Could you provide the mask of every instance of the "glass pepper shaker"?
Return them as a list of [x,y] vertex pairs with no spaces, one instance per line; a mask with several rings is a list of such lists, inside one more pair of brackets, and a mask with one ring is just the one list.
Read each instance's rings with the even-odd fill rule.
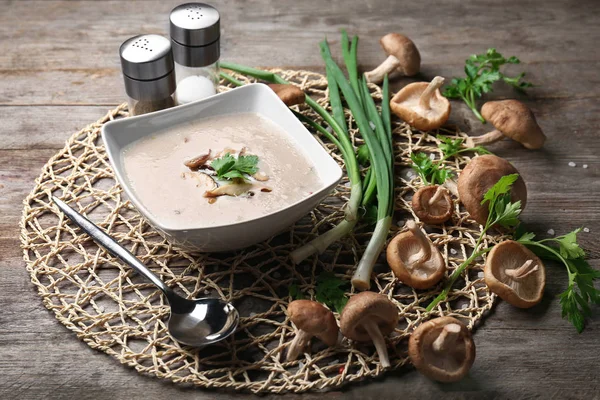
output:
[[170,29],[175,67],[177,87],[175,99],[178,104],[185,104],[208,97],[217,93],[219,81],[219,73],[218,62],[220,55],[220,16],[218,10],[208,4],[200,3],[187,3],[175,7],[170,13]]
[[120,46],[120,57],[126,92],[128,97],[130,115],[139,115],[172,107],[175,105],[174,94],[176,87],[172,50],[170,41],[165,37],[153,34],[137,36],[129,39]]

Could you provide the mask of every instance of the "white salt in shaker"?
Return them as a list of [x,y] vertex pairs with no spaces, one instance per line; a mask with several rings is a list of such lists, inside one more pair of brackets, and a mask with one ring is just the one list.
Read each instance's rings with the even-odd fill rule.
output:
[[163,36],[151,34],[137,36],[129,39],[120,46],[120,56],[126,92],[128,97],[130,115],[139,115],[172,107],[176,104],[173,98],[176,87],[173,58],[170,41]]
[[202,3],[187,3],[175,7],[170,13],[170,33],[172,42],[177,88],[175,97],[177,104],[185,104],[208,97],[217,93],[219,81],[219,73],[218,62],[220,55],[220,16],[218,11],[212,6]]

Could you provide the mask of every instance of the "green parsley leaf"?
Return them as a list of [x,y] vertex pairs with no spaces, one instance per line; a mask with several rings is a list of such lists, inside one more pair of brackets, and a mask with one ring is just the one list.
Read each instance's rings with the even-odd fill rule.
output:
[[486,203],[486,202],[490,202],[489,206],[491,211],[496,201],[496,199],[502,195],[509,193],[514,183],[518,178],[520,174],[509,174],[511,175],[506,175],[500,178],[499,181],[486,192],[482,201],[481,202],[482,205]]
[[534,239],[536,235],[534,233],[530,232],[526,232],[522,234],[517,236],[515,233],[515,237],[517,237],[517,241],[530,241]]
[[585,251],[578,246],[577,239],[577,234],[582,230],[579,228],[565,235],[558,237],[554,239],[559,245],[559,251],[562,257],[569,259],[574,259],[585,256]]
[[348,300],[345,294],[345,290],[343,289],[347,284],[347,282],[337,277],[331,272],[326,271],[317,276],[315,291],[315,299],[320,302],[326,305],[331,309],[335,309],[340,314]]
[[289,287],[289,295],[292,299],[296,300],[300,300],[305,298],[304,294],[301,291],[298,285],[296,284],[291,284]]
[[219,158],[215,159],[211,162],[211,166],[215,171],[219,177],[223,175],[229,171],[235,165],[236,161],[235,157],[228,153],[223,156]]
[[242,173],[245,173],[249,175],[252,175],[258,172],[257,163],[258,165],[258,156],[254,155],[245,155],[243,156],[239,156],[236,161],[234,168]]
[[533,86],[530,82],[521,81],[526,74],[522,73],[514,77],[507,76],[500,72],[500,67],[506,64],[516,64],[520,63],[519,59],[513,56],[508,58],[503,57],[495,48],[489,48],[486,53],[470,56],[465,62],[465,78],[453,78],[450,85],[446,87],[443,93],[447,98],[460,98],[466,103],[480,120],[485,123],[485,119],[481,115],[477,109],[476,100],[484,94],[493,91],[493,84],[498,81],[502,81],[520,91]]
[[246,179],[246,175],[252,175],[258,172],[257,163],[258,165],[258,157],[255,155],[238,156],[237,158],[228,153],[221,157],[216,159],[211,162],[211,167],[216,171],[218,179],[224,179],[228,180],[237,179]]
[[419,175],[425,185],[432,184],[443,184],[451,173],[446,169],[444,165],[440,163],[434,163],[427,154],[420,152],[418,153],[412,153],[410,156],[413,163],[412,167]]
[[369,204],[364,207],[364,213],[361,220],[370,225],[375,225],[377,221],[377,212],[378,210],[376,205],[372,204]]
[[220,178],[229,179],[227,180],[238,179],[245,179],[245,175],[238,170],[234,169],[232,169],[226,173],[221,175]]
[[457,154],[462,148],[463,142],[464,144],[464,139],[461,138],[453,139],[449,137],[441,135],[437,135],[437,139],[441,141],[438,145],[444,155],[444,157],[449,158]]
[[497,202],[494,210],[495,214],[492,225],[498,224],[506,228],[511,228],[517,226],[520,222],[518,218],[521,212],[521,202],[520,200],[512,204],[510,201],[501,201]]
[[569,285],[568,289],[564,292],[559,295],[560,299],[560,304],[562,308],[562,318],[565,318],[574,325],[579,334],[584,330],[585,318],[585,310],[580,310],[578,306],[577,294],[575,290],[574,285]]
[[454,139],[453,138],[437,134],[436,138],[441,141],[438,146],[444,155],[444,159],[450,158],[460,153],[469,151],[474,152],[480,154],[491,154],[491,152],[481,146],[470,147],[463,147],[464,139],[460,138]]

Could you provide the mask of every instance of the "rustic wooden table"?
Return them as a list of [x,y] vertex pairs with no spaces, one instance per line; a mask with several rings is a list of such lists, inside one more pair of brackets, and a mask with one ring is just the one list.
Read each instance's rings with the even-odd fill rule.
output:
[[[536,85],[526,97],[501,88],[487,98],[519,97],[533,109],[549,140],[542,151],[527,151],[509,140],[493,146],[493,151],[514,163],[526,180],[530,197],[522,220],[543,237],[550,228],[561,234],[583,225],[590,230],[580,236],[595,268],[600,268],[600,244],[596,238],[600,230],[600,142],[597,130],[600,123],[600,50],[600,4],[597,0],[545,1],[508,0],[378,1],[371,0],[289,1],[254,1],[211,1],[222,13],[222,58],[254,66],[281,66],[320,70],[322,65],[317,44],[327,34],[335,47],[340,27],[361,35],[359,58],[362,67],[373,66],[384,58],[376,40],[389,31],[400,31],[415,39],[423,58],[421,79],[462,74],[465,57],[495,45],[503,54],[520,56],[523,63],[512,71],[524,70]],[[0,1],[0,381],[0,398],[115,399],[157,398],[224,399],[235,395],[181,387],[144,376],[87,347],[57,321],[42,305],[30,283],[22,261],[18,225],[24,199],[43,165],[72,133],[100,117],[123,100],[117,47],[128,37],[141,33],[167,34],[167,13],[179,1],[51,1]],[[352,385],[343,391],[300,396],[305,399],[332,398],[382,399],[403,397],[600,399],[600,308],[581,335],[561,317],[556,295],[566,288],[566,275],[562,267],[550,264],[544,303],[526,312],[501,302],[476,332],[477,358],[470,376],[458,384],[438,385],[409,370],[386,374],[384,379]],[[453,102],[453,120],[469,132],[480,134],[486,130],[461,103]],[[399,80],[396,88],[410,81]]]

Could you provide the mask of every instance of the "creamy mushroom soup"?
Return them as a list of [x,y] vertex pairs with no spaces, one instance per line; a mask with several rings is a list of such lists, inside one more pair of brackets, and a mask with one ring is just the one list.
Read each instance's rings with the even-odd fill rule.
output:
[[[180,229],[224,225],[252,219],[274,212],[293,204],[322,188],[322,183],[311,162],[279,126],[256,113],[242,113],[213,117],[175,127],[134,142],[125,148],[122,155],[125,172],[137,197],[157,220],[171,228]],[[241,171],[251,172],[241,178],[229,179],[217,176],[217,172],[239,160],[256,163],[256,156],[258,160],[255,166],[256,173],[240,167]],[[223,157],[233,160],[228,165]]]

